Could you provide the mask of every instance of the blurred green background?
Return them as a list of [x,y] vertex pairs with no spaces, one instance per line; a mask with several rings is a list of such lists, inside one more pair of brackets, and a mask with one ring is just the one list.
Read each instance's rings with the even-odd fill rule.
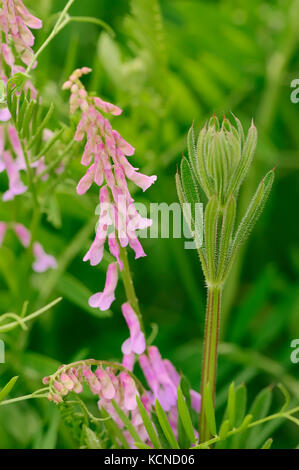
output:
[[[186,133],[193,120],[198,130],[214,111],[220,116],[233,111],[248,129],[252,116],[260,134],[253,168],[243,188],[240,201],[240,214],[261,178],[271,168],[276,166],[276,179],[270,200],[249,241],[242,251],[226,285],[224,293],[217,395],[217,408],[221,413],[230,381],[247,383],[251,402],[260,388],[283,381],[297,404],[299,396],[298,376],[299,364],[290,363],[291,340],[299,337],[299,247],[298,242],[299,158],[299,105],[290,101],[290,82],[299,76],[298,36],[299,4],[297,0],[258,1],[136,0],[88,0],[74,2],[70,15],[94,16],[107,22],[115,32],[114,38],[97,25],[73,22],[65,28],[40,57],[38,67],[32,75],[45,103],[54,102],[57,121],[68,122],[68,93],[61,91],[61,85],[75,67],[90,66],[94,71],[86,81],[87,88],[125,109],[123,114],[113,120],[113,125],[137,150],[131,161],[146,174],[156,174],[159,180],[144,194],[137,190],[135,197],[137,202],[177,202],[174,178],[177,164],[186,148]],[[0,251],[0,313],[11,311],[20,313],[24,300],[29,300],[29,312],[60,295],[65,298],[61,303],[31,325],[28,333],[18,329],[4,336],[6,347],[6,364],[0,364],[0,387],[13,375],[21,376],[12,396],[30,393],[41,386],[41,378],[55,370],[59,364],[90,357],[121,360],[120,345],[127,336],[127,329],[119,308],[125,297],[120,282],[110,316],[89,308],[87,302],[89,294],[100,290],[104,282],[107,260],[94,269],[81,261],[92,239],[96,220],[94,210],[97,203],[96,187],[82,198],[75,194],[75,184],[83,173],[79,155],[66,177],[57,187],[49,202],[54,210],[54,225],[44,216],[37,238],[59,259],[59,270],[49,273],[24,275],[24,255],[12,236]],[[158,324],[158,335],[155,341],[162,353],[186,374],[195,389],[200,387],[202,341],[206,292],[196,251],[184,250],[182,239],[143,239],[143,246],[148,256],[135,262],[131,252],[130,257],[136,290],[149,333],[153,324]],[[0,448],[72,447],[71,442],[54,406],[43,399],[0,408]],[[261,445],[269,435],[274,437],[273,447],[294,447],[299,443],[296,425],[274,421],[260,435]],[[53,24],[53,14],[63,8],[63,0],[25,1],[44,22],[44,29],[36,33],[36,47],[43,42]],[[0,220],[17,219],[29,225],[30,201],[25,196],[22,205],[17,201],[0,205]],[[281,400],[280,392],[275,392],[273,406],[277,408]],[[0,176],[0,191],[6,190],[6,180]]]

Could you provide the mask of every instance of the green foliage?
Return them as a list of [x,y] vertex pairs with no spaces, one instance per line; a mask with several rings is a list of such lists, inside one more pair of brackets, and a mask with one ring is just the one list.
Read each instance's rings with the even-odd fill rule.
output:
[[[42,97],[40,114],[44,117],[53,101],[56,107],[48,125],[59,137],[50,149],[45,149],[47,169],[52,174],[65,150],[66,173],[55,180],[55,185],[39,181],[38,194],[45,193],[42,199],[43,216],[36,234],[59,258],[59,272],[38,276],[30,274],[24,268],[27,262],[10,236],[0,251],[0,289],[1,311],[21,313],[24,302],[29,299],[28,312],[34,312],[61,293],[60,276],[83,281],[88,290],[96,292],[105,280],[102,270],[90,270],[81,261],[89,246],[95,225],[94,208],[98,201],[95,193],[89,199],[74,196],[75,184],[82,175],[76,144],[68,156],[66,145],[70,137],[68,126],[68,105],[60,87],[74,67],[84,65],[93,66],[93,75],[87,87],[122,107],[125,114],[118,120],[119,132],[137,148],[132,163],[143,171],[158,174],[158,183],[147,193],[135,192],[136,201],[176,201],[176,194],[172,176],[175,172],[175,162],[186,149],[186,134],[192,120],[201,127],[214,110],[218,113],[234,111],[247,129],[252,115],[259,131],[255,162],[240,190],[235,225],[239,223],[255,190],[253,183],[261,179],[268,169],[277,165],[277,176],[269,202],[247,246],[243,244],[231,272],[223,298],[222,337],[217,383],[216,420],[220,433],[230,382],[235,382],[237,404],[235,426],[239,427],[244,419],[246,395],[250,404],[263,386],[280,381],[290,390],[292,407],[298,403],[297,365],[290,362],[290,340],[298,336],[299,308],[298,277],[299,273],[298,228],[294,215],[297,209],[298,191],[298,107],[289,100],[289,77],[296,77],[299,65],[296,49],[298,1],[262,3],[256,0],[251,3],[220,1],[217,9],[214,2],[176,2],[134,2],[135,10],[126,2],[89,0],[72,4],[72,15],[101,18],[112,26],[116,34],[114,38],[101,34],[97,25],[72,23],[54,39],[39,57],[39,66],[30,74]],[[147,258],[134,263],[134,280],[146,322],[159,324],[158,346],[188,377],[194,389],[198,389],[201,370],[200,340],[203,335],[205,288],[197,263],[197,253],[184,250],[181,240],[144,240]],[[11,396],[27,395],[39,388],[41,379],[62,362],[67,364],[75,357],[120,357],[119,345],[127,335],[120,311],[120,302],[116,302],[112,318],[97,318],[81,308],[70,289],[67,298],[25,331],[15,319],[12,331],[0,331],[6,347],[6,364],[0,364],[0,386],[2,390],[14,374],[21,376]],[[0,438],[2,447],[13,448],[38,446],[51,427],[54,406],[43,399],[0,407]],[[278,418],[255,428],[260,434],[259,449],[273,436],[273,448],[296,448],[299,434],[294,423]],[[37,32],[37,45],[43,42],[52,24],[52,18],[61,7],[61,2],[36,2],[26,0],[26,5],[43,19],[46,29]],[[1,220],[11,220],[17,216],[28,226],[31,222],[31,205],[28,197],[0,206]],[[56,446],[70,448],[81,444],[70,439],[61,420],[57,425]],[[4,173],[0,177],[1,193],[8,187]],[[233,440],[239,433],[221,442],[223,446],[234,446]],[[105,446],[124,446],[116,436]],[[160,24],[163,29],[163,48],[156,32]],[[32,153],[32,161],[43,154],[43,146],[39,146],[39,154]],[[156,3],[160,5],[158,18],[153,14]],[[239,143],[236,137],[232,142],[237,154]],[[168,445],[159,427],[163,448]],[[205,205],[205,191],[199,198]],[[273,401],[277,403],[278,398],[274,388]],[[197,417],[191,420],[197,430]],[[106,334],[112,326],[113,336]]]

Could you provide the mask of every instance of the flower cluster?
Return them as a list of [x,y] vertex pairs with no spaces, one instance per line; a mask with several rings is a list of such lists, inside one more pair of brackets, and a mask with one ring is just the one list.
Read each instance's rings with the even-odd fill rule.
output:
[[[66,366],[62,365],[53,376],[48,376],[43,379],[43,384],[49,384],[49,400],[58,403],[62,402],[64,397],[71,391],[80,394],[83,390],[83,384],[86,383],[91,392],[98,397],[98,409],[104,408],[114,420],[120,428],[124,427],[123,421],[119,418],[112,401],[113,400],[131,420],[140,436],[145,442],[149,439],[143,423],[136,400],[137,395],[140,397],[146,409],[150,412],[150,404],[145,391],[140,395],[134,380],[129,373],[117,364],[109,364],[104,362],[92,360],[86,360]],[[128,431],[124,431],[127,440],[133,444],[132,439]]]
[[[49,400],[59,404],[70,391],[80,394],[83,390],[83,381],[87,384],[92,393],[99,397],[98,404],[99,409],[104,408],[112,417],[121,429],[125,426],[116,411],[112,401],[114,400],[130,420],[145,443],[149,443],[147,434],[136,401],[136,397],[140,396],[142,402],[147,411],[151,411],[156,399],[158,399],[167,415],[173,431],[177,435],[178,416],[177,411],[177,388],[180,382],[180,376],[173,365],[169,360],[163,360],[157,347],[151,346],[146,349],[145,338],[140,326],[137,315],[129,303],[124,303],[121,308],[130,332],[130,336],[122,345],[123,358],[122,365],[109,363],[104,361],[88,360],[65,366],[61,366],[56,373],[43,379],[43,384],[49,384]],[[136,356],[150,390],[138,389],[132,375]],[[200,412],[201,395],[192,389],[190,392],[193,410]],[[127,439],[133,445],[132,439],[126,430],[124,432]],[[94,372],[90,366],[97,366]]]
[[94,295],[90,300],[90,305],[106,311],[114,299],[114,291],[117,284],[117,262],[121,271],[123,267],[120,258],[121,247],[130,246],[135,252],[136,259],[145,255],[137,236],[136,231],[150,226],[152,221],[142,217],[137,211],[127,185],[127,178],[145,191],[155,182],[157,176],[148,176],[141,173],[129,163],[127,157],[132,156],[134,152],[134,148],[122,138],[118,132],[113,129],[108,119],[104,117],[103,113],[109,113],[116,116],[122,113],[120,108],[97,97],[90,97],[80,79],[84,75],[89,73],[91,69],[84,67],[74,71],[67,82],[63,84],[63,89],[69,89],[71,93],[70,100],[70,113],[72,114],[79,110],[81,114],[81,118],[76,130],[75,141],[82,141],[86,139],[85,146],[81,161],[82,165],[88,167],[87,171],[78,184],[77,191],[80,195],[86,193],[93,183],[100,187],[99,195],[101,210],[95,238],[89,250],[85,256],[83,261],[90,261],[90,265],[96,265],[102,261],[105,243],[107,239],[110,252],[117,261],[109,266],[104,291]]
[[[6,170],[8,179],[9,187],[7,191],[2,196],[2,200],[5,202],[13,199],[17,196],[26,192],[28,188],[23,182],[21,178],[21,172],[26,170],[26,164],[22,147],[16,130],[14,126],[7,123],[6,128],[0,125],[0,173]],[[36,177],[45,170],[46,166],[44,157],[43,156],[37,160],[30,163],[31,168],[34,169]],[[43,140],[46,141],[50,139],[52,135],[52,131],[45,129],[43,133]],[[43,181],[48,179],[49,175],[45,173],[42,178]],[[13,150],[15,158],[10,150],[5,150],[6,145]],[[64,168],[61,166],[54,171],[58,173]],[[4,136],[8,136],[7,143]],[[31,157],[30,152],[28,152],[29,159]]]
[[[49,269],[54,269],[57,267],[57,263],[54,257],[46,253],[45,252],[42,246],[39,242],[33,242],[33,249],[34,261],[32,266],[34,271],[39,273],[47,271]],[[29,230],[23,225],[19,223],[12,223],[0,222],[0,246],[2,245],[6,232],[10,228],[12,229],[22,245],[26,248],[28,248],[30,244],[31,240],[31,234]]]
[[[32,47],[35,39],[29,28],[34,29],[40,29],[42,26],[42,21],[31,14],[27,9],[21,0],[1,0],[0,5],[0,25],[1,29],[4,33],[5,41],[1,43],[1,54],[4,61],[11,69],[11,73],[12,75],[18,72],[23,72],[24,68],[15,64],[15,57],[18,57],[26,65],[28,66],[33,57]],[[3,70],[1,67],[1,78],[4,79]]]
[[[24,65],[29,65],[33,57],[32,47],[35,39],[29,28],[34,29],[38,29],[42,27],[42,21],[31,14],[27,9],[21,0],[0,0],[0,29],[3,33],[0,40],[1,53],[0,64],[0,79],[7,84],[8,77],[20,72],[25,72],[24,66],[15,63],[19,59]],[[0,121],[8,121],[10,118],[10,114],[7,108],[2,108],[0,111]],[[26,81],[25,88],[30,88],[32,95],[36,95],[36,91],[30,81]]]

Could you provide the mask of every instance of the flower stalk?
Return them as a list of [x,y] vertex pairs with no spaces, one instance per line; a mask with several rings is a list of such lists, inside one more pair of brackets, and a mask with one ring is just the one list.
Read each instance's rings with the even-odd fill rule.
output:
[[[195,140],[193,125],[187,139],[189,159],[183,157],[180,168],[176,176],[176,182],[179,199],[183,209],[186,220],[193,235],[199,255],[208,290],[203,351],[203,362],[201,386],[202,402],[199,429],[200,442],[207,442],[210,438],[211,432],[206,415],[206,405],[211,402],[213,407],[215,403],[217,363],[222,290],[233,262],[240,247],[249,235],[263,209],[270,192],[274,178],[274,170],[269,171],[260,183],[238,227],[235,229],[238,193],[252,162],[257,140],[257,131],[252,121],[246,137],[241,122],[235,117],[235,126],[225,117],[221,124],[214,114],[208,124],[204,126]],[[197,220],[195,206],[198,202],[204,204],[204,219],[203,224]],[[186,203],[191,210],[186,211]]]
[[[221,287],[209,287],[208,290],[206,312],[203,354],[203,364],[202,373],[201,392],[202,400],[201,409],[205,411],[205,399],[206,401],[205,391],[208,385],[209,385],[212,390],[213,402],[215,397],[216,379],[217,365],[219,328],[221,304]],[[207,441],[210,437],[207,425],[205,413],[203,411],[200,416],[200,434],[202,442]]]

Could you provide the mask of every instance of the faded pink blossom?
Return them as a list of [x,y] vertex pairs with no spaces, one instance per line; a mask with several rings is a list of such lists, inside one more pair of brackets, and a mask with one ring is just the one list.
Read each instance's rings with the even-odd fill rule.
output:
[[127,302],[122,305],[122,312],[128,326],[130,332],[130,336],[122,345],[122,350],[123,354],[128,355],[132,353],[141,354],[145,351],[146,344],[145,343],[145,338],[144,334],[141,330],[139,321],[137,315],[129,303]]
[[4,193],[2,197],[3,201],[13,200],[15,196],[22,194],[27,191],[27,186],[25,186],[21,180],[17,162],[13,160],[12,156],[11,156],[10,152],[6,151],[3,157],[9,181],[9,190]]
[[109,309],[112,303],[115,299],[115,291],[117,283],[118,277],[117,267],[117,263],[109,264],[107,271],[105,287],[103,292],[97,293],[90,297],[89,301],[89,305],[94,308],[98,308],[103,311]]
[[33,270],[40,273],[43,272],[47,271],[49,269],[55,269],[57,266],[57,262],[55,258],[53,256],[46,253],[45,252],[42,246],[39,242],[35,242],[33,245],[33,253],[35,257],[35,260],[33,264]]
[[31,239],[31,234],[29,230],[22,224],[18,223],[15,223],[13,226],[15,233],[23,246],[27,248],[29,246]]

